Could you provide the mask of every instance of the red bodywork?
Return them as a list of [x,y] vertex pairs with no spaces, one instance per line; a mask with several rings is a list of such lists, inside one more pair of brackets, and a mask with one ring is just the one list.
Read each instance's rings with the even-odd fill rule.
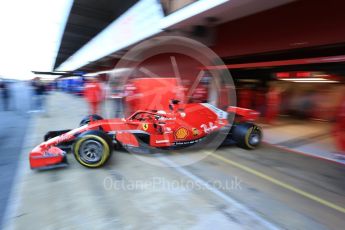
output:
[[259,117],[260,113],[256,111],[249,109],[239,107],[229,106],[227,110],[227,112],[232,113],[237,115],[238,122],[243,122],[248,121],[253,122]]
[[149,146],[156,147],[168,147],[177,145],[180,143],[191,143],[200,139],[213,132],[217,132],[223,128],[230,126],[227,119],[228,113],[237,113],[249,120],[253,119],[258,115],[254,111],[235,107],[229,107],[228,112],[223,111],[207,103],[198,103],[194,104],[176,105],[172,111],[138,111],[126,119],[109,119],[92,121],[87,125],[77,128],[40,144],[30,152],[30,162],[31,168],[43,168],[58,164],[64,161],[66,153],[55,145],[75,140],[81,133],[91,130],[102,130],[109,134],[114,134],[114,140],[123,145],[123,146],[140,147],[136,134],[141,133],[149,135]]

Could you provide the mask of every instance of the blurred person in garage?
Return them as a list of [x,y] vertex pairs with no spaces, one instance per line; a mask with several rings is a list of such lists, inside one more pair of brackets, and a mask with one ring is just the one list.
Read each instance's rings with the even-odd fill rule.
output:
[[334,128],[334,135],[336,142],[338,148],[342,154],[345,154],[345,94],[344,94],[339,107]]
[[98,80],[98,79],[94,77],[89,77],[86,82],[84,92],[84,96],[89,105],[89,110],[91,114],[98,114],[99,112],[99,108],[103,98],[103,92],[101,84]]
[[262,116],[265,112],[265,107],[266,99],[265,88],[263,87],[259,87],[255,92],[255,97],[254,102],[255,106],[255,110],[261,114]]
[[266,113],[266,123],[269,124],[273,124],[277,117],[279,113],[281,101],[281,93],[280,89],[276,86],[271,86],[267,94],[266,100],[267,104]]
[[252,104],[253,94],[252,86],[250,85],[245,85],[244,87],[239,89],[238,94],[238,103],[239,107],[251,109],[249,108],[252,108]]
[[123,117],[123,106],[124,90],[119,87],[115,87],[112,93],[112,98],[114,101],[114,117],[118,118],[119,117]]

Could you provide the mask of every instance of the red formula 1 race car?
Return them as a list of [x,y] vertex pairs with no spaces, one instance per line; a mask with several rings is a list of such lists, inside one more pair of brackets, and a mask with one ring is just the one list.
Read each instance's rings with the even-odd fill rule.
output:
[[[80,127],[72,130],[52,131],[47,133],[45,137],[45,141],[39,145],[30,152],[30,164],[32,169],[39,168],[48,168],[66,165],[67,161],[66,156],[66,152],[62,150],[63,145],[70,144],[73,153],[77,161],[84,166],[92,168],[100,167],[106,163],[114,149],[123,147],[138,152],[144,152],[148,149],[176,149],[190,146],[215,143],[220,139],[222,143],[227,142],[232,142],[244,148],[252,149],[258,146],[261,141],[262,135],[261,128],[251,122],[258,116],[257,112],[248,109],[244,109],[236,107],[229,107],[227,111],[223,111],[212,105],[207,103],[181,104],[176,100],[170,100],[168,111],[145,110],[139,110],[127,118],[107,119],[103,119],[96,115],[91,115],[82,120]],[[237,121],[231,124],[234,116]]]

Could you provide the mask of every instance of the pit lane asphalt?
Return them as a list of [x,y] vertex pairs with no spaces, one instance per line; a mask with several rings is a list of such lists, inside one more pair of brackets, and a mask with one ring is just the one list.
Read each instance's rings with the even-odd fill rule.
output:
[[[345,214],[333,207],[345,207],[344,166],[279,149],[268,145],[262,145],[258,150],[248,151],[234,147],[222,147],[202,160],[182,168],[165,168],[154,166],[138,159],[135,155],[124,152],[115,152],[111,161],[106,167],[96,170],[86,169],[75,162],[72,155],[68,155],[70,166],[64,169],[40,172],[27,171],[22,182],[21,203],[12,218],[12,228],[23,229],[29,225],[34,229],[50,228],[55,229],[106,229],[113,228],[146,229],[159,228],[163,229],[202,228],[232,229],[236,228],[253,229],[267,229],[260,221],[252,218],[221,197],[226,196],[244,205],[258,216],[283,229],[343,229],[345,222]],[[72,99],[68,106],[65,101],[54,111],[50,112],[57,117],[41,117],[36,119],[37,126],[31,131],[39,136],[32,144],[38,144],[47,129],[59,129],[70,128],[80,120],[86,109]],[[199,157],[200,152],[180,154],[146,156],[158,160],[165,159],[165,162],[179,162]],[[215,192],[207,191],[188,187],[188,178],[194,181],[201,180],[215,188]],[[150,184],[139,184],[140,188],[136,190],[134,182],[152,182],[157,179],[162,180],[161,187],[155,188]],[[183,180],[187,182],[187,186],[174,186],[174,182]],[[108,181],[124,187],[108,187],[103,183]],[[61,108],[74,112],[60,112]],[[311,200],[310,195],[317,198]]]
[[260,148],[253,151],[248,151],[233,147],[223,147],[219,149],[214,153],[210,153],[209,157],[185,168],[207,181],[226,181],[227,179],[237,177],[241,182],[241,191],[232,189],[224,190],[227,194],[259,213],[267,219],[283,228],[290,229],[342,229],[345,223],[345,169],[343,165],[294,153],[276,148],[273,146],[263,144]]
[[10,111],[3,111],[3,103],[0,97],[0,176],[0,226],[2,225],[5,209],[7,205],[13,182],[17,168],[19,156],[22,148],[22,144],[26,133],[30,117],[27,111],[29,109],[30,101],[30,88],[23,82],[18,82],[10,84]]

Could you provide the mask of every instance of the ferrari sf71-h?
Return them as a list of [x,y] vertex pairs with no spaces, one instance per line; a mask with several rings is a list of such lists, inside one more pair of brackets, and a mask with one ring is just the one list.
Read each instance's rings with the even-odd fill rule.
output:
[[260,127],[252,123],[259,114],[253,110],[235,107],[229,107],[224,111],[208,103],[197,103],[185,104],[181,103],[177,100],[171,100],[169,104],[169,109],[165,110],[139,110],[135,112],[127,118],[104,119],[96,115],[89,115],[81,121],[80,127],[70,130],[50,131],[45,136],[45,141],[33,149],[29,154],[31,168],[36,169],[49,168],[66,165],[67,161],[65,147],[70,146],[76,160],[82,165],[91,168],[102,167],[110,157],[113,151],[119,148],[123,148],[135,150],[156,149],[179,149],[187,146],[202,145],[203,142],[208,143],[213,142],[214,138],[221,138],[223,143],[227,143],[232,142],[243,148],[252,149],[257,147],[261,143],[262,133]]

